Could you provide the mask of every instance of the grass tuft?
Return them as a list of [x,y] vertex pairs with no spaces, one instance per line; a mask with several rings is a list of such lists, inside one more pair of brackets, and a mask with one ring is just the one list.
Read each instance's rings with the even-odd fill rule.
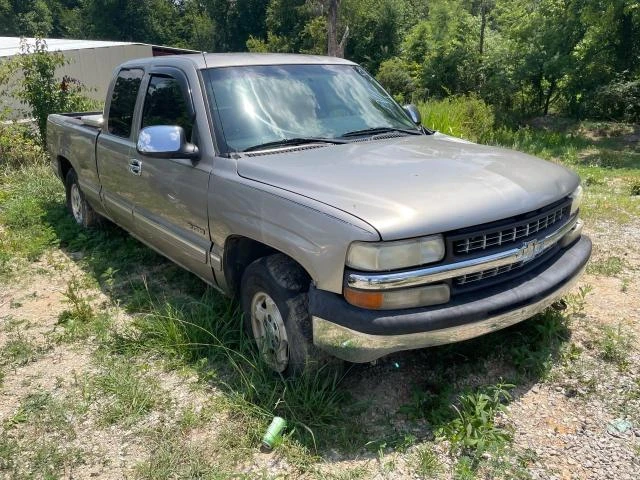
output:
[[438,457],[431,448],[425,445],[418,448],[415,455],[415,469],[417,474],[424,478],[437,478],[443,472],[443,467]]
[[0,350],[0,366],[20,367],[36,360],[46,351],[46,348],[25,337],[23,333],[19,332],[10,335],[9,338]]
[[63,333],[58,336],[58,339],[67,342],[82,340],[91,336],[95,336],[104,340],[108,334],[108,328],[110,324],[108,315],[105,313],[96,314],[90,302],[91,298],[83,294],[84,286],[82,282],[74,275],[68,283],[66,291],[64,292],[65,302],[69,307],[59,315],[57,325],[63,326]]
[[605,258],[590,262],[587,268],[587,272],[593,274],[607,276],[616,276],[623,272],[626,265],[624,259],[615,256]]
[[265,428],[272,417],[277,415],[285,418],[294,436],[315,448],[321,440],[316,434],[318,430],[327,431],[344,419],[345,393],[338,387],[342,378],[339,371],[328,366],[316,371],[308,371],[294,378],[286,378],[274,375],[260,358],[253,344],[242,330],[242,321],[237,305],[208,289],[200,300],[183,303],[151,302],[150,310],[136,319],[135,328],[116,339],[114,352],[127,355],[142,352],[153,352],[163,356],[175,364],[191,365],[198,369],[203,377],[218,384],[227,393],[230,408],[238,413],[249,414],[261,419],[260,429]]
[[464,450],[483,451],[491,447],[504,444],[510,440],[512,435],[510,429],[498,425],[495,420],[498,413],[505,412],[505,404],[511,400],[510,391],[515,385],[501,383],[494,386],[486,387],[475,392],[465,394],[458,396],[459,406],[452,405],[456,412],[456,417],[439,429],[438,435],[449,440],[454,445]]
[[495,119],[493,109],[478,97],[474,95],[456,96],[446,98],[442,100],[431,100],[420,103],[418,107],[421,113],[423,124],[430,128],[451,136],[463,138],[474,142],[481,141],[489,135],[493,128]]
[[161,407],[163,400],[162,392],[158,380],[142,374],[141,367],[131,362],[124,362],[112,359],[105,359],[100,372],[88,380],[86,392],[90,400],[96,402],[99,411],[100,423],[104,425],[111,425],[118,424],[126,426],[133,425],[155,408]]
[[57,243],[56,229],[47,220],[50,210],[56,205],[57,219],[61,219],[61,210],[58,206],[64,202],[64,191],[59,181],[51,173],[49,167],[42,165],[38,165],[28,168],[3,171],[0,175],[0,223],[3,227],[0,231],[0,280],[5,281],[12,277],[16,263],[36,261],[48,248]]
[[148,480],[160,480],[168,478],[174,478],[223,479],[229,478],[229,473],[222,472],[212,461],[211,457],[203,446],[191,442],[189,438],[169,428],[161,428],[150,436],[151,447],[149,457],[136,465],[136,478]]
[[608,325],[602,326],[602,335],[599,340],[600,352],[601,358],[608,362],[615,364],[621,369],[627,368],[632,347],[634,342],[634,335],[623,327],[621,323],[615,327]]

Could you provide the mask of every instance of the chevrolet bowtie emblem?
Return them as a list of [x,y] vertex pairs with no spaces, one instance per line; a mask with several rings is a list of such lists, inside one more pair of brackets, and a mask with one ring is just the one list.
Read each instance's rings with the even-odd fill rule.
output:
[[529,241],[525,242],[518,252],[517,256],[518,260],[523,262],[527,262],[531,260],[540,254],[545,248],[545,241],[534,240]]

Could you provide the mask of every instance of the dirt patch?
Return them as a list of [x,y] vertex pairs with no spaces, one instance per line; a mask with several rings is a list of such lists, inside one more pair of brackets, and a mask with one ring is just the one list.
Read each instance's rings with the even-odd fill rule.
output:
[[[240,419],[214,401],[223,395],[190,372],[173,369],[153,354],[140,358],[119,357],[122,362],[139,362],[144,375],[157,380],[161,401],[131,426],[103,424],[99,415],[103,401],[89,402],[84,410],[70,408],[64,415],[73,432],[65,437],[54,436],[54,430],[41,430],[28,419],[16,421],[30,395],[44,393],[66,402],[81,405],[90,397],[86,385],[100,372],[100,344],[92,338],[66,343],[57,340],[59,314],[69,307],[65,295],[70,279],[87,275],[78,256],[71,258],[57,250],[30,266],[26,274],[0,290],[0,349],[18,335],[36,345],[38,353],[23,363],[4,367],[0,391],[0,422],[9,437],[19,438],[22,453],[29,455],[29,436],[54,439],[61,446],[83,452],[64,472],[65,478],[130,478],[140,475],[140,466],[162,472],[160,467],[194,473],[211,459],[249,477],[267,476],[297,478],[416,478],[418,469],[430,467],[426,459],[420,468],[420,452],[432,454],[437,478],[455,478],[461,455],[452,453],[447,441],[435,440],[435,427],[422,417],[414,418],[402,408],[432,408],[415,397],[415,390],[437,394],[434,386],[442,358],[464,365],[451,380],[453,396],[517,376],[515,367],[490,356],[480,364],[467,366],[463,347],[448,356],[434,356],[429,351],[401,353],[381,360],[375,365],[354,366],[341,387],[351,394],[352,402],[365,404],[359,421],[367,425],[366,434],[353,449],[335,447],[318,452],[319,463],[314,451],[261,453],[257,435],[248,435]],[[571,321],[567,350],[555,352],[549,374],[519,384],[500,422],[513,428],[512,455],[526,455],[526,461],[514,460],[531,478],[639,479],[640,399],[640,360],[635,342],[623,364],[603,360],[601,327],[622,325],[640,339],[640,223],[636,220],[623,225],[607,222],[588,224],[586,231],[594,241],[593,262],[620,256],[623,267],[613,275],[585,274],[574,294],[589,286],[581,314]],[[132,319],[109,295],[89,282],[83,292],[95,310],[107,314],[117,328],[130,326]],[[630,419],[632,428],[613,436],[607,429],[617,419]],[[511,466],[488,472],[486,477],[514,478]],[[353,437],[363,434],[354,430]]]

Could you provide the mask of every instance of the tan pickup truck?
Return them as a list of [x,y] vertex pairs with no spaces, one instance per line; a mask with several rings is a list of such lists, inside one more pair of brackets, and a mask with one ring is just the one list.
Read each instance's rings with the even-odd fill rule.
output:
[[327,354],[353,362],[368,362],[397,351],[460,341],[512,325],[542,311],[566,293],[583,270],[591,252],[591,241],[581,233],[582,223],[578,218],[582,192],[577,176],[565,168],[522,153],[470,143],[422,128],[416,107],[400,107],[362,67],[343,59],[314,56],[273,54],[201,54],[143,59],[127,62],[115,71],[103,112],[50,115],[47,139],[53,167],[66,186],[69,209],[78,223],[89,226],[103,215],[143,242],[242,303],[246,325],[266,361],[276,372],[295,371]]

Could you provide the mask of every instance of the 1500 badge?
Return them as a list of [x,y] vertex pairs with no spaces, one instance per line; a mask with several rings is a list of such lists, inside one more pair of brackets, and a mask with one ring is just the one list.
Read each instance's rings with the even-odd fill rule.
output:
[[189,222],[188,221],[188,225],[190,229],[202,235],[204,235],[206,234],[206,230],[205,229],[193,224]]

